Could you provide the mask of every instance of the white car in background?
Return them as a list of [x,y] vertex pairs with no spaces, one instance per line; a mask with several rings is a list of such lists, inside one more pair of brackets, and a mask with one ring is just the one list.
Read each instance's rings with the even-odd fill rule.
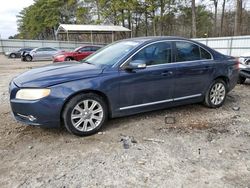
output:
[[60,52],[61,52],[63,51],[55,48],[49,47],[42,47],[40,48],[36,48],[31,51],[28,53],[26,53],[22,59],[25,61],[30,61],[47,60],[52,60],[52,56]]
[[238,82],[239,84],[243,84],[246,80],[248,78],[249,80],[250,76],[250,52],[246,53],[242,55],[239,57],[240,67],[239,77]]

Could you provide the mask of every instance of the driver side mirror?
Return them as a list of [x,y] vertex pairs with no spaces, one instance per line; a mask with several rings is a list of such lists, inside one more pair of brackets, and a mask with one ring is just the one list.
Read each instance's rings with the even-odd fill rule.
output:
[[130,70],[141,69],[145,69],[146,67],[146,62],[143,60],[133,60],[135,61],[131,61],[125,68],[125,70]]

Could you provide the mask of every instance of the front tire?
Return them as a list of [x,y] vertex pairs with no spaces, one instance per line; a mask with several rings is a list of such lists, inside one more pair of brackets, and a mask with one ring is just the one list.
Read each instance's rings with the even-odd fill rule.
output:
[[78,136],[86,136],[91,135],[97,132],[103,125],[106,121],[108,116],[108,113],[107,106],[104,100],[101,96],[91,93],[87,93],[85,94],[81,94],[74,97],[67,103],[62,114],[65,127],[69,132]]
[[227,92],[227,88],[226,83],[222,80],[221,79],[217,79],[212,83],[206,93],[204,103],[207,107],[213,108],[217,108],[222,106],[225,101]]

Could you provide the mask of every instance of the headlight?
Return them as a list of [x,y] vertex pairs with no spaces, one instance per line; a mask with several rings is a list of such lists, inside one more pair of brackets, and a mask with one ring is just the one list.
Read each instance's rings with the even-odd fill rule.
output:
[[62,55],[59,55],[54,58],[64,58],[66,56]]
[[43,98],[49,95],[50,93],[50,89],[21,89],[17,92],[16,97],[16,99],[31,100],[35,100]]

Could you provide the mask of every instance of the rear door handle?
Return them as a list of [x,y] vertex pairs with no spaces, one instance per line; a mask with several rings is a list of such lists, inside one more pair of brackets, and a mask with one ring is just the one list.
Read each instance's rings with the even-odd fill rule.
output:
[[171,75],[174,73],[171,71],[165,71],[161,73],[162,76],[166,76]]

